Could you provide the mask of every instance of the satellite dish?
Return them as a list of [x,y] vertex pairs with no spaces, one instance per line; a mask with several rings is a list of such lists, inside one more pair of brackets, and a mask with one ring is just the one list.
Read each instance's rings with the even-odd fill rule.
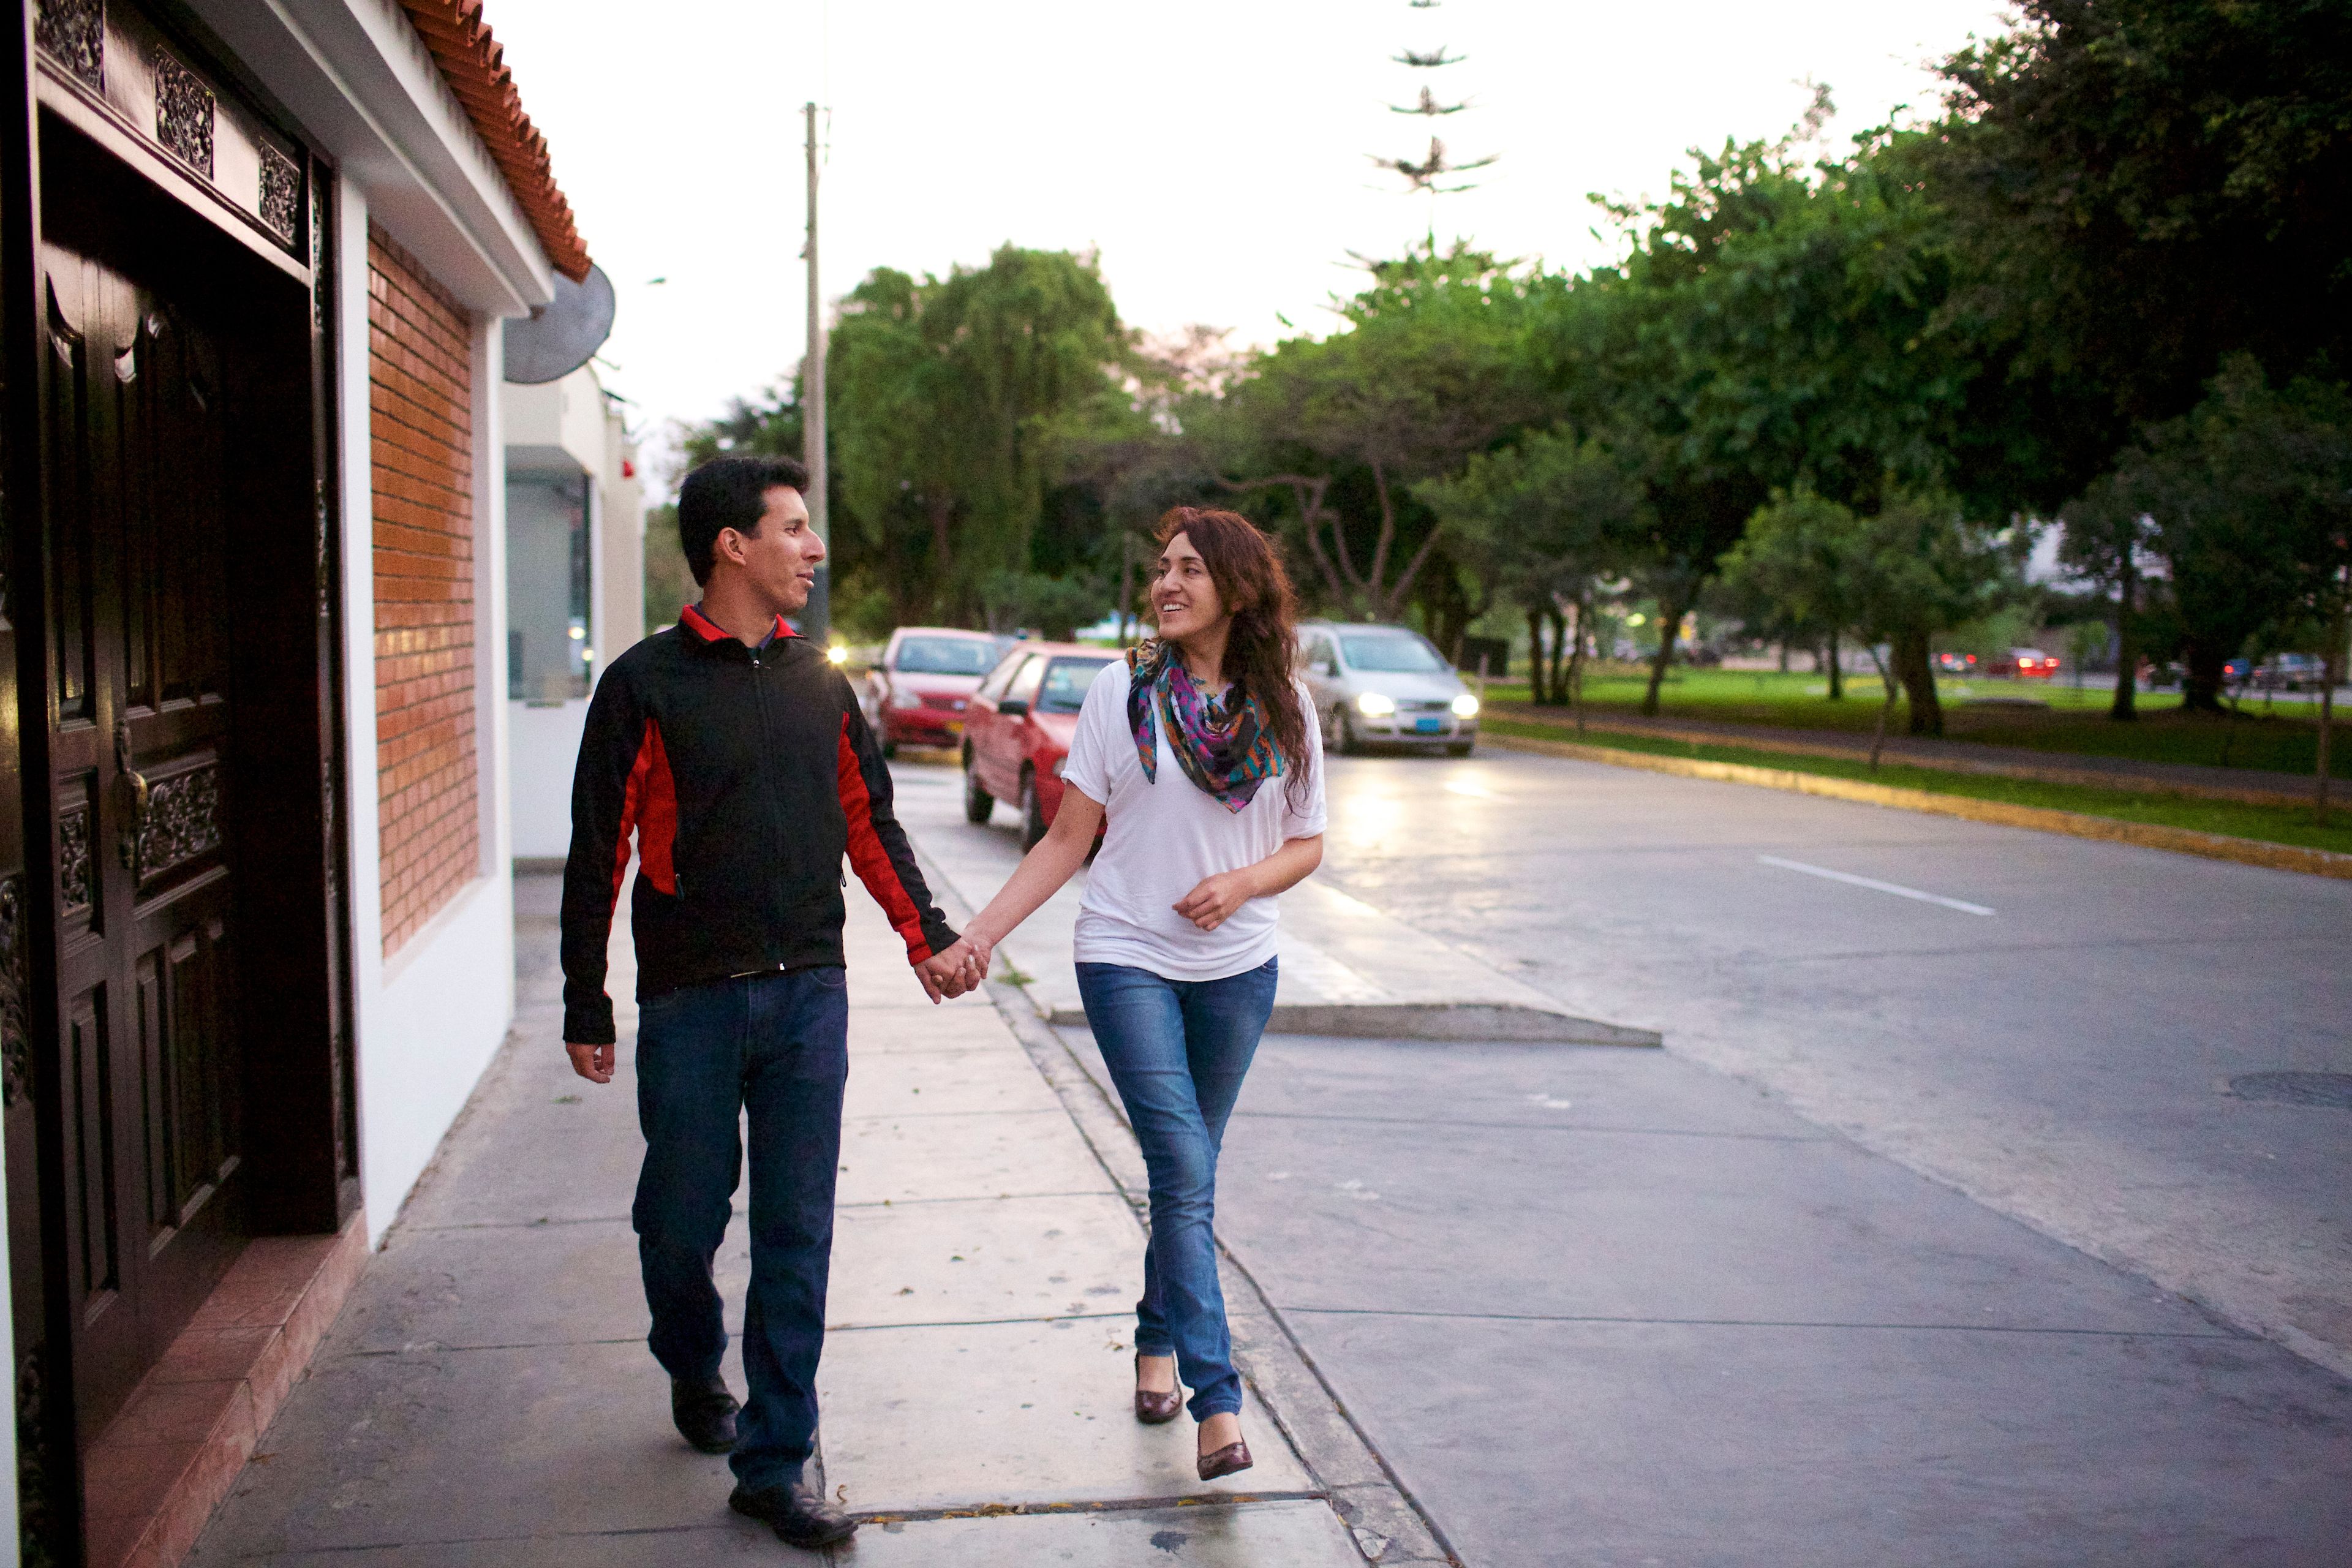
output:
[[554,279],[554,299],[525,319],[508,320],[503,328],[505,381],[517,384],[538,384],[556,381],[584,365],[608,338],[614,319],[616,304],[614,288],[601,268],[592,265],[586,281],[577,284],[559,273]]

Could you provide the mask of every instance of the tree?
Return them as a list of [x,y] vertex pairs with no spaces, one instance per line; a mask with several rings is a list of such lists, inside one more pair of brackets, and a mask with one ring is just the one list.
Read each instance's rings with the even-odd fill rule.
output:
[[[1513,447],[1471,457],[1458,479],[1423,481],[1415,491],[1440,517],[1459,552],[1489,586],[1518,604],[1528,618],[1534,699],[1538,703],[1566,704],[1578,690],[1595,581],[1617,573],[1642,536],[1643,500],[1638,482],[1601,444],[1557,427],[1530,434]],[[1577,613],[1571,651],[1566,616]]]
[[2118,665],[2109,717],[2123,721],[2136,719],[2138,668],[2143,653],[2143,559],[2148,552],[2154,524],[2127,486],[2113,475],[2104,477],[2062,510],[2061,560],[2072,569],[2114,595],[2114,619]]
[[2035,412],[2039,503],[2049,508],[2081,491],[2138,426],[2185,415],[2228,353],[2244,350],[2284,374],[2352,363],[2352,270],[2344,267],[2343,218],[2352,196],[2352,7],[2323,0],[2022,0],[2016,31],[1961,51],[1946,64],[1951,119],[1939,131],[1932,176],[1939,200],[1955,213],[1971,285],[1955,308],[1982,322],[2007,362],[2003,375],[1979,389]]
[[1838,661],[1840,637],[1862,625],[1861,595],[1869,551],[1865,527],[1851,510],[1806,488],[1777,498],[1751,519],[1741,542],[1723,559],[1724,583],[1738,597],[1760,604],[1796,635],[1819,639],[1827,645],[1830,697],[1843,698],[1843,681]]
[[1909,729],[1913,734],[1941,734],[1942,714],[1932,671],[1931,647],[1935,635],[1986,614],[2015,588],[2021,539],[1967,521],[1956,497],[1888,488],[1876,512],[1865,515],[1809,490],[1799,490],[1759,510],[1741,543],[1727,559],[1727,570],[1810,622],[1851,629],[1870,645],[1887,644],[1890,654],[1888,708],[1899,688],[1907,700]]
[[[1386,621],[1400,616],[1443,531],[1442,521],[1412,519],[1406,486],[1448,473],[1538,411],[1519,329],[1525,281],[1486,255],[1458,247],[1442,257],[1432,251],[1374,267],[1372,286],[1342,306],[1343,330],[1322,339],[1291,338],[1249,366],[1216,413],[1199,422],[1229,489],[1278,490],[1291,497],[1307,552],[1332,602],[1352,616]],[[1355,471],[1366,477],[1370,516],[1351,518],[1334,500]]]
[[829,389],[845,510],[856,530],[887,563],[906,620],[927,609],[946,618],[967,619],[980,612],[981,587],[998,573],[1024,574],[1052,466],[1056,425],[1097,402],[1128,359],[1131,344],[1091,258],[1003,247],[982,268],[957,268],[944,279],[877,268],[847,297],[831,337]]
[[2352,395],[2340,384],[2303,377],[2274,389],[2250,355],[2227,360],[2204,399],[2184,417],[2159,425],[2124,454],[2109,486],[2098,492],[2107,508],[2142,512],[2150,521],[2149,546],[2168,567],[2185,670],[2183,705],[2194,710],[2219,711],[2225,667],[2260,630],[2300,618],[2329,622],[2343,613],[2344,576],[2352,564]]

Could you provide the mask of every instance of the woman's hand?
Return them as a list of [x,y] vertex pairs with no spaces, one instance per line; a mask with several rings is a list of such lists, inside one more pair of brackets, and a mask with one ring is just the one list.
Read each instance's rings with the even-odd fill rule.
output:
[[956,942],[938,955],[938,961],[958,975],[963,991],[976,988],[988,975],[992,954],[992,942],[968,929]]
[[1185,898],[1171,907],[1177,912],[1205,931],[1213,931],[1258,893],[1257,879],[1253,874],[1255,867],[1213,875],[1201,881]]

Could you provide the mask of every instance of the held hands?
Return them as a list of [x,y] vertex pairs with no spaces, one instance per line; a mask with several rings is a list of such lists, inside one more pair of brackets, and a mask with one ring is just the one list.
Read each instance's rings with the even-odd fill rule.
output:
[[987,973],[990,946],[967,935],[946,950],[916,965],[917,974],[933,1002],[959,997],[976,988]]
[[1257,892],[1248,868],[1214,874],[1200,882],[1185,898],[1171,907],[1177,912],[1205,931],[1213,931],[1240,909]]

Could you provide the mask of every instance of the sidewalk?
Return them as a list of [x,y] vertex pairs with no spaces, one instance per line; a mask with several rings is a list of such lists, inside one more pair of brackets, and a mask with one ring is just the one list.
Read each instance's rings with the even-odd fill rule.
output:
[[[2308,805],[2315,799],[2316,781],[2310,775],[2048,751],[1967,741],[1890,734],[1883,742],[1882,762],[1944,771],[2103,788],[2145,791],[2261,805]],[[1612,709],[1587,710],[1591,743],[1606,745],[1610,732],[1808,756],[1866,760],[1873,739],[1868,731],[1819,731],[1685,717],[1652,718]],[[1493,716],[1559,729],[1561,741],[1579,738],[1569,710],[1496,700],[1489,706]]]
[[[1129,1415],[1131,1300],[1140,1264],[1139,1163],[1117,1117],[1066,1057],[1031,1051],[985,996],[930,1007],[877,909],[851,887],[852,1055],[823,1392],[822,1483],[870,1522],[829,1560],[877,1564],[1175,1563],[1300,1567],[1444,1559],[1239,1274],[1227,1279],[1242,1362],[1255,1396],[1244,1418],[1257,1467],[1217,1484],[1194,1479],[1191,1421],[1146,1429]],[[728,1467],[685,1447],[668,1426],[666,1381],[649,1354],[628,1209],[640,1152],[629,1064],[604,1089],[575,1079],[560,1049],[553,878],[518,879],[519,1015],[514,1033],[190,1562],[620,1565],[714,1560],[814,1561],[727,1510]],[[735,1332],[749,1265],[740,1216],[716,1262]],[[620,1013],[625,1058],[634,1047],[634,1008]]]

